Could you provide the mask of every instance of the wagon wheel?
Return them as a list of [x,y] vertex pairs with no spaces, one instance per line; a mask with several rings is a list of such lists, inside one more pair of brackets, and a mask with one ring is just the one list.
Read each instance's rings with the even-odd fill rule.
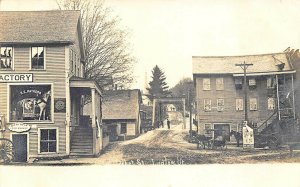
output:
[[0,138],[0,162],[8,163],[12,161],[14,158],[14,147],[12,141],[8,139],[2,138]]

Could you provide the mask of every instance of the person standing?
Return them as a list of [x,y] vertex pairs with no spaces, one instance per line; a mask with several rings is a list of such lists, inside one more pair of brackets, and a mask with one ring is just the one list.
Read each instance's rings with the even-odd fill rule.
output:
[[169,130],[170,128],[170,123],[169,119],[167,119],[167,124]]

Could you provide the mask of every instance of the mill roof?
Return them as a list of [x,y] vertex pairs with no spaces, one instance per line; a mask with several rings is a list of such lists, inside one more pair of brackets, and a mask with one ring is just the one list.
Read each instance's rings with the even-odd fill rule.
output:
[[251,55],[237,56],[192,56],[193,70],[193,74],[243,74],[243,69],[235,64],[250,63],[254,65],[247,67],[247,74],[256,73],[262,73],[279,72],[292,71],[293,69],[292,65],[290,64],[288,59],[285,53],[274,53],[270,54]]

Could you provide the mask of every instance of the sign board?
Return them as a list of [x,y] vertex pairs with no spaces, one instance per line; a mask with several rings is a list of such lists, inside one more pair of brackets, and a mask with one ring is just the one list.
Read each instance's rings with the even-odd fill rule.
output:
[[31,127],[30,126],[30,125],[22,123],[13,123],[15,124],[11,124],[8,126],[9,130],[13,131],[14,132],[19,132],[17,133],[29,131]]
[[18,73],[14,74],[2,74],[1,72],[0,77],[0,82],[33,82],[33,74]]
[[247,125],[247,121],[246,120],[243,124],[242,135],[243,133],[243,148],[254,148],[254,133],[252,128],[251,128]]

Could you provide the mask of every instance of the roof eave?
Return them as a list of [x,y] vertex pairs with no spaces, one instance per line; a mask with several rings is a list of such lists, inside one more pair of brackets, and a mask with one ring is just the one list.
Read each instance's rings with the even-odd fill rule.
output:
[[[254,75],[252,76],[257,75],[266,75],[275,74],[273,75],[278,74],[283,74],[296,73],[296,70],[287,70],[283,71],[277,71],[261,72],[249,72],[248,71],[247,76]],[[229,75],[238,76],[243,75],[241,76],[245,75],[241,72],[242,73],[235,73],[231,72],[227,73],[219,73],[213,72],[215,73],[193,73],[193,76],[210,75]]]
[[35,44],[33,45],[40,44],[48,44],[46,45],[53,44],[58,44],[71,45],[75,43],[72,41],[36,41],[24,42],[20,42],[10,41],[4,42],[0,41],[0,45],[30,45]]

